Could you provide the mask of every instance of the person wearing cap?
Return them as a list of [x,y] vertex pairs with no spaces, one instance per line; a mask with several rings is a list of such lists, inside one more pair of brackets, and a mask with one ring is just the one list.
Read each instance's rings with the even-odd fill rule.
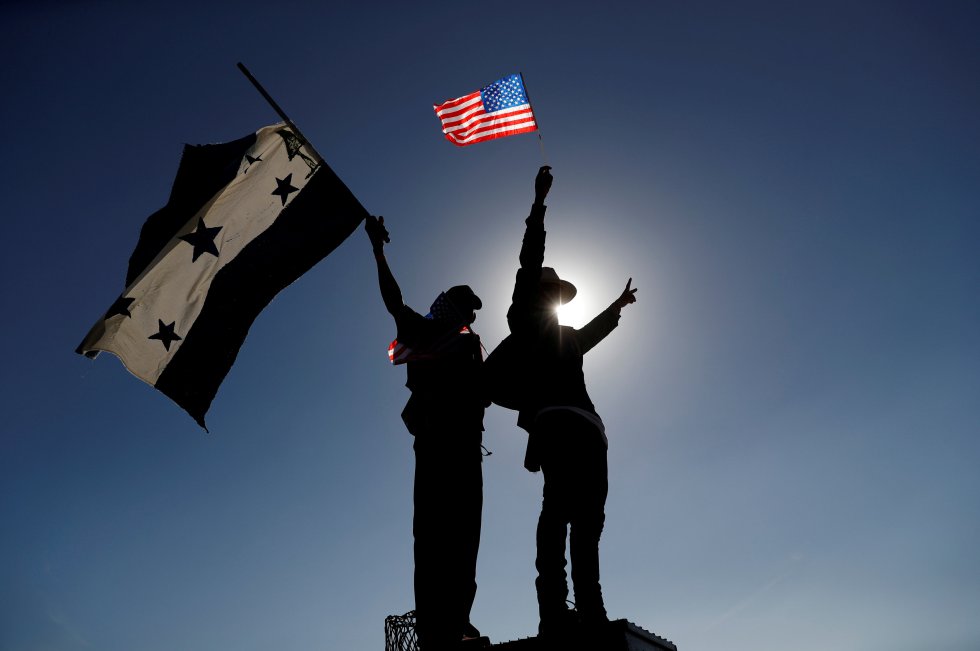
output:
[[407,361],[407,384],[412,394],[401,416],[414,438],[415,467],[413,532],[414,536],[416,631],[421,649],[428,651],[456,649],[464,639],[480,637],[479,631],[468,622],[477,587],[475,577],[481,526],[482,500],[482,438],[484,410],[488,404],[480,387],[480,372],[483,359],[480,340],[470,327],[483,303],[468,285],[457,285],[439,294],[425,317],[404,304],[401,292],[384,256],[384,245],[390,238],[382,217],[369,216],[364,224],[374,251],[383,302],[395,320],[399,350],[408,351],[399,361]]
[[[536,587],[540,615],[539,634],[543,637],[567,635],[577,623],[593,630],[608,621],[599,581],[598,545],[605,518],[604,509],[608,488],[607,447],[605,428],[587,392],[583,372],[583,356],[618,326],[621,309],[636,300],[631,278],[622,294],[606,309],[581,329],[558,325],[557,306],[573,299],[577,289],[549,267],[543,267],[545,240],[544,220],[546,209],[544,202],[552,184],[551,167],[543,166],[535,178],[535,199],[526,223],[515,286],[507,318],[512,336],[518,339],[525,358],[523,368],[530,377],[528,394],[519,410],[518,425],[529,432],[525,467],[532,472],[541,470],[544,477],[542,508],[537,526]],[[568,592],[565,549],[570,526],[570,554],[575,610],[566,607]]]

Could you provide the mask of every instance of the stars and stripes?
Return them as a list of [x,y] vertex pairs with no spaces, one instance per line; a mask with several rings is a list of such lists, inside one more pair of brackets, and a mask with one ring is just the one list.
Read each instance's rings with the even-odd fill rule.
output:
[[472,334],[469,326],[463,325],[458,332],[452,332],[442,339],[423,350],[415,350],[400,342],[396,339],[389,344],[388,351],[389,360],[393,365],[397,365],[409,362],[422,361],[436,358],[447,349],[453,345],[457,336]]
[[388,348],[388,356],[391,363],[395,365],[406,363],[411,355],[412,350],[395,339],[390,344]]
[[465,146],[497,138],[535,131],[538,127],[520,74],[513,74],[496,81],[474,92],[433,107],[442,124],[442,130],[448,140],[459,146]]
[[306,145],[278,123],[234,142],[185,148],[168,204],[147,219],[129,263],[125,290],[90,331],[76,351],[93,358],[102,350],[118,356],[130,372],[165,393],[204,427],[204,417],[220,385],[232,365],[254,319],[276,295],[346,239],[368,213],[327,165],[314,162],[300,150]]

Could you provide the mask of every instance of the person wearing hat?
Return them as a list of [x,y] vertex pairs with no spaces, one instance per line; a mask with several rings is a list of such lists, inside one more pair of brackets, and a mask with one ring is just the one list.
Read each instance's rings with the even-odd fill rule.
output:
[[[548,165],[540,169],[535,180],[535,198],[526,226],[512,301],[506,317],[513,337],[518,339],[525,358],[522,370],[530,377],[528,394],[519,409],[518,425],[530,433],[524,467],[533,472],[541,470],[544,477],[542,508],[537,526],[536,587],[540,615],[539,634],[543,637],[567,635],[577,623],[594,630],[607,620],[599,579],[598,544],[605,520],[604,507],[608,489],[607,446],[606,430],[587,392],[583,372],[583,356],[618,326],[621,308],[636,301],[630,278],[623,293],[606,309],[581,329],[558,325],[556,307],[573,299],[577,288],[543,263],[545,242],[545,200],[553,180]],[[565,549],[570,526],[571,573],[575,599],[574,612],[565,606],[568,595]]]
[[479,385],[483,355],[479,337],[470,327],[483,303],[468,285],[457,285],[439,294],[425,317],[403,303],[401,292],[384,256],[384,245],[390,239],[382,217],[369,216],[364,224],[374,251],[383,301],[387,310],[394,318],[398,335],[388,351],[393,363],[407,363],[407,385],[412,394],[401,416],[414,438],[415,467],[413,532],[414,538],[416,631],[421,649],[432,651],[457,648],[463,639],[480,638],[480,632],[468,621],[476,590],[476,567],[481,527],[482,499],[482,438],[484,410],[488,404]]

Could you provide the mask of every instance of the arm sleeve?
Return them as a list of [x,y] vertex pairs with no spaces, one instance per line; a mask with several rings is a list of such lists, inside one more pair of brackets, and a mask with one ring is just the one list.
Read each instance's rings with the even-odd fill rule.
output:
[[411,347],[424,344],[426,325],[431,323],[411,308],[403,304],[393,314],[396,326],[396,338],[402,343]]
[[620,309],[613,306],[611,306],[599,314],[591,321],[580,329],[576,330],[579,343],[583,355],[589,351],[617,327],[620,317]]
[[517,273],[512,302],[507,315],[509,327],[512,333],[524,332],[533,327],[531,309],[538,290],[543,262],[545,245],[544,217],[546,206],[533,203],[530,214],[526,220],[526,228],[519,257],[520,267]]

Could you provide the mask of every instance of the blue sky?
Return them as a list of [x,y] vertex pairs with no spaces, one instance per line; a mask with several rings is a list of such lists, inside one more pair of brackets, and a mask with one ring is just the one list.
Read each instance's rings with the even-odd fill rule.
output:
[[[980,647],[980,300],[980,40],[980,5],[969,2],[674,3],[613,1],[500,7],[371,3],[342,7],[319,3],[7,3],[0,9],[5,253],[0,260],[5,311],[0,478],[0,649],[6,651],[284,649],[381,649],[384,616],[411,609],[411,438],[400,423],[405,373],[385,361],[394,326],[380,302],[369,244],[361,231],[272,302],[257,321],[208,416],[211,434],[107,355],[92,363],[72,351],[121,289],[127,260],[145,217],[165,203],[183,144],[233,140],[277,119],[234,66],[244,60],[371,212],[384,215],[392,235],[389,258],[408,303],[423,311],[443,288],[468,282],[485,301],[475,326],[489,349],[502,339],[522,230],[542,152],[531,134],[458,149],[443,140],[430,106],[518,70],[524,73],[556,180],[549,202],[547,262],[580,288],[566,321],[579,326],[614,299],[631,276],[640,301],[625,310],[619,329],[585,358],[590,392],[609,430],[611,487],[601,554],[608,609],[676,642],[681,649],[967,651]],[[487,413],[484,528],[473,622],[497,642],[533,634],[536,625],[532,544],[542,478],[522,470],[524,436],[513,413],[494,408]]]

